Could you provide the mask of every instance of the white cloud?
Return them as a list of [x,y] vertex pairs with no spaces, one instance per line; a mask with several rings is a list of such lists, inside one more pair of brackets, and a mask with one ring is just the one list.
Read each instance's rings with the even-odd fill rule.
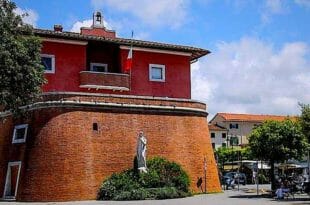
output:
[[295,0],[295,3],[301,6],[303,6],[307,8],[310,8],[310,0]]
[[92,25],[93,21],[92,19],[88,19],[88,20],[79,21],[75,22],[70,30],[71,32],[75,32],[79,33],[80,32],[80,28],[83,27],[90,27]]
[[278,50],[268,43],[254,38],[243,38],[237,42],[222,43],[218,44],[214,52],[200,60],[198,64],[193,64],[192,75],[192,98],[206,102],[211,116],[218,112],[264,113],[269,114],[299,114],[298,102],[306,103],[310,103],[310,69],[309,50],[308,46],[304,43],[300,42],[289,43],[285,44]]
[[189,4],[188,0],[155,0],[157,1],[149,0],[142,0],[144,1],[138,0],[91,0],[92,4],[95,9],[102,9],[103,6],[107,6],[111,9],[116,9],[120,11],[129,13],[136,17],[145,23],[152,26],[156,26],[167,25],[173,28],[177,28],[181,26],[187,18],[187,13],[186,9],[188,4]]
[[[88,20],[78,21],[75,22],[70,30],[71,32],[75,32],[79,33],[80,32],[80,28],[83,27],[89,27],[93,24],[93,20],[91,19],[86,19]],[[104,26],[109,29],[110,29],[110,28],[109,24],[105,21],[103,21]]]
[[[38,16],[37,12],[31,9],[22,9],[18,7],[15,9],[15,13],[18,15],[22,16],[23,22],[31,25],[34,27],[36,27],[39,16]],[[23,15],[27,13],[29,15]]]
[[286,13],[288,9],[287,5],[286,5],[284,0],[266,0],[265,3],[261,16],[261,19],[263,24],[267,24],[270,22],[273,15],[277,15]]
[[266,0],[266,7],[269,11],[271,13],[276,14],[283,13],[285,11],[283,3],[283,0]]

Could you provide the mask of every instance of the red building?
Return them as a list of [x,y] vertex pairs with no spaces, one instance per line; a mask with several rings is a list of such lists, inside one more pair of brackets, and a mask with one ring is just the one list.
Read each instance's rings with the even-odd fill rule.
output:
[[[49,68],[46,72],[46,77],[49,83],[44,86],[44,92],[84,92],[109,93],[127,95],[152,96],[159,97],[184,98],[191,99],[190,74],[190,63],[209,53],[209,51],[203,49],[185,46],[176,45],[121,38],[117,38],[115,32],[107,30],[103,26],[101,18],[97,24],[95,20],[92,28],[81,28],[81,33],[62,32],[62,28],[56,25],[54,31],[37,29],[36,34],[43,38],[42,56],[48,61]],[[133,62],[130,74],[124,72],[124,65],[126,61],[129,50],[133,45]]]
[[[190,63],[207,54],[208,50],[186,46],[120,38],[116,37],[115,31],[108,30],[103,26],[101,14],[97,12],[93,17],[93,24],[91,28],[81,28],[81,33],[63,32],[61,25],[55,25],[53,30],[36,29],[34,33],[42,39],[42,62],[45,68],[45,76],[48,82],[43,87],[42,100],[27,107],[30,111],[29,118],[14,120],[8,111],[0,113],[0,154],[0,191],[4,199],[16,199],[22,201],[61,201],[95,199],[98,188],[103,179],[111,174],[131,167],[135,152],[137,132],[143,129],[148,139],[148,157],[162,156],[180,163],[189,174],[192,182],[191,186],[194,191],[200,191],[195,185],[198,178],[204,176],[203,160],[207,158],[207,190],[211,192],[220,191],[220,187],[206,119],[206,104],[191,100]],[[130,48],[133,52],[132,65],[129,71],[124,70]]]

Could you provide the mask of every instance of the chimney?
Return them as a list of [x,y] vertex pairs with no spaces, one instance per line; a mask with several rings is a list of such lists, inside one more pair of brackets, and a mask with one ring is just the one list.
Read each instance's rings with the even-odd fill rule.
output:
[[54,31],[59,33],[63,31],[63,28],[61,24],[55,24],[54,27]]

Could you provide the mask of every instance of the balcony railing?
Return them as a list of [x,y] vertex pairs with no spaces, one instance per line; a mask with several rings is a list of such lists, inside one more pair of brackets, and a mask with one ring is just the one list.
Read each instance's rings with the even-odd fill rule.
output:
[[116,73],[101,72],[87,71],[81,71],[80,74],[80,88],[97,89],[117,90],[122,91],[129,91],[130,89],[130,81],[129,76],[128,74]]

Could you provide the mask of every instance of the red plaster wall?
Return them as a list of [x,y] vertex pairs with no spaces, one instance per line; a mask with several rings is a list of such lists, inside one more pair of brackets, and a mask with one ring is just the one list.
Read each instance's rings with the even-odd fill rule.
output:
[[[44,74],[49,83],[43,86],[43,92],[60,91],[68,91],[98,93],[108,93],[128,95],[136,95],[161,97],[182,98],[191,99],[190,64],[190,58],[186,56],[167,54],[138,51],[133,51],[133,60],[131,82],[131,90],[128,92],[123,92],[107,90],[102,90],[79,88],[80,84],[80,77],[79,72],[87,69],[90,60],[109,64],[109,69],[113,71],[118,70],[114,67],[120,66],[114,60],[104,60],[104,58],[108,58],[108,54],[104,54],[100,49],[104,49],[104,47],[98,47],[87,54],[86,46],[49,42],[43,42],[42,53],[55,55],[55,74]],[[149,81],[149,64],[161,64],[165,65],[166,78],[166,82],[155,82]],[[120,50],[120,55],[119,64],[124,65],[128,54],[128,50]],[[90,55],[88,61],[86,55]],[[115,49],[110,50],[115,52]]]
[[[131,94],[138,95],[155,96],[177,98],[186,98],[190,100],[191,96],[190,63],[190,59],[188,56],[174,55],[170,54],[154,53],[139,51],[133,51],[132,78],[132,90]],[[149,64],[161,64],[165,65],[165,82],[161,82],[149,81]],[[122,65],[124,65],[126,58],[127,60],[128,50],[121,50]]]
[[2,197],[4,191],[4,187],[6,175],[7,168],[11,145],[12,139],[12,131],[13,123],[11,118],[5,119],[1,119],[0,117],[0,197]]
[[45,76],[48,82],[43,87],[43,92],[52,91],[79,91],[79,76],[80,76],[79,72],[86,69],[86,45],[76,45],[59,43],[51,42],[43,42],[42,49],[41,53],[55,55],[55,73],[53,74],[46,73]]
[[[50,108],[38,111],[32,116],[31,131],[23,148],[18,148],[14,145],[6,147],[10,141],[0,138],[1,163],[0,174],[0,191],[3,190],[8,156],[19,158],[23,161],[22,173],[17,200],[26,201],[59,201],[95,199],[98,188],[103,179],[114,173],[131,167],[136,150],[136,141],[138,130],[144,130],[148,140],[148,158],[155,156],[162,156],[181,164],[191,177],[191,187],[197,192],[196,183],[197,177],[203,177],[203,162],[205,155],[207,159],[207,192],[221,191],[208,129],[206,117],[177,115],[170,114],[162,115],[142,113],[123,113],[83,109]],[[0,129],[6,138],[12,138],[5,132],[10,132],[13,124],[9,121],[0,125]],[[92,127],[92,122],[97,122],[99,126],[99,132],[93,132]],[[14,153],[21,153],[20,156]]]

